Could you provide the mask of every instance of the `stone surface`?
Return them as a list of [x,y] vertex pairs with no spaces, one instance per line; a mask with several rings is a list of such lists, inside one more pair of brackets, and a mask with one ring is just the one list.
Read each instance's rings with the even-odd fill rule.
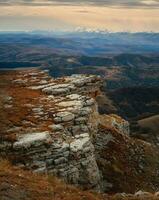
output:
[[32,145],[39,145],[42,141],[42,143],[47,141],[51,139],[50,134],[49,136],[49,132],[42,132],[40,133],[33,133],[27,134],[23,136],[20,136],[17,141],[17,142],[14,143],[13,148],[19,148],[23,147],[28,148]]
[[17,85],[15,86],[28,88],[28,92],[36,95],[30,100],[25,105],[28,110],[28,116],[22,120],[20,132],[17,128],[10,131],[16,133],[16,141],[11,144],[7,142],[0,146],[0,148],[5,149],[11,148],[11,153],[13,157],[16,157],[16,164],[22,167],[32,170],[37,173],[45,173],[57,175],[69,183],[81,186],[84,188],[91,189],[100,190],[100,176],[94,152],[94,147],[92,143],[93,134],[98,131],[98,122],[96,119],[98,112],[97,105],[93,97],[102,84],[100,78],[95,76],[77,75],[56,79],[49,77],[46,72],[42,72],[34,70],[29,70],[31,71],[20,72],[12,82]]
[[106,127],[114,128],[119,131],[119,132],[124,134],[129,135],[130,131],[129,122],[128,122],[119,116],[118,116],[114,114],[110,115],[102,115],[100,118],[101,123],[102,123],[106,125],[108,126]]
[[83,147],[89,146],[90,139],[89,134],[81,134],[80,137],[71,143],[70,144],[70,148],[72,152],[76,152],[81,151],[85,148]]
[[51,130],[56,132],[57,131],[63,131],[64,129],[64,127],[62,125],[58,124],[57,125],[53,124],[54,125],[50,125],[49,127]]
[[54,120],[56,123],[65,122],[67,122],[73,120],[75,118],[74,114],[73,114],[70,112],[60,112],[56,114]]
[[[100,94],[100,89],[102,82],[99,77],[91,75],[75,75],[54,79],[49,76],[45,71],[33,70],[16,71],[11,81],[12,85],[7,88],[12,91],[6,96],[4,109],[8,109],[11,116],[8,116],[9,120],[9,125],[3,134],[1,134],[0,147],[0,154],[15,164],[22,168],[31,170],[34,172],[55,175],[61,178],[66,182],[82,187],[84,189],[92,189],[99,191],[119,192],[118,197],[127,197],[131,194],[120,193],[121,191],[132,193],[141,189],[150,187],[152,191],[157,191],[159,185],[158,174],[158,155],[156,149],[153,149],[151,144],[141,141],[137,141],[129,137],[129,123],[117,115],[106,115],[100,116],[98,112],[98,106],[95,100],[97,94]],[[145,193],[141,193],[144,198]]]

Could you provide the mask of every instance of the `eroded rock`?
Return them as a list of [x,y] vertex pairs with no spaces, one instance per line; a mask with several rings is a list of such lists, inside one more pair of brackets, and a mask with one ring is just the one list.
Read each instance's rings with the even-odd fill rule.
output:
[[18,141],[13,144],[13,148],[17,149],[18,148],[25,147],[23,148],[28,148],[32,145],[36,145],[37,146],[41,144],[39,143],[44,143],[50,141],[51,139],[50,134],[49,136],[49,132],[40,132],[42,133],[38,132],[40,133],[31,133],[21,136],[19,136]]

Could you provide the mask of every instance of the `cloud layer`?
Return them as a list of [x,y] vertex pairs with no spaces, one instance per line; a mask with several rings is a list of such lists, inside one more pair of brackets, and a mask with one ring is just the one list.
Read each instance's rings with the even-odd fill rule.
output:
[[131,31],[135,32],[140,31],[152,31],[159,32],[159,0],[92,0],[58,0],[60,1],[52,0],[0,0],[0,30],[32,30],[36,29],[49,30],[73,30],[79,27],[89,28],[94,29],[106,29],[112,31]]
[[66,5],[88,5],[99,6],[120,7],[139,8],[143,8],[143,7],[148,9],[151,8],[159,8],[159,0],[58,0],[60,1],[56,0],[0,0],[0,6],[4,5],[7,6],[21,5],[36,6],[46,6],[57,5],[61,6]]

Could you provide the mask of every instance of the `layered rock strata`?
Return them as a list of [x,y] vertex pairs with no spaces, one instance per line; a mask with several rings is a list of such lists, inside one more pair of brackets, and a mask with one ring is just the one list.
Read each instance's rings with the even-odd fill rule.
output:
[[[100,190],[100,176],[94,152],[94,147],[92,143],[92,136],[98,132],[98,121],[99,119],[96,101],[92,97],[96,96],[102,83],[99,77],[94,76],[76,75],[59,79],[54,79],[48,76],[46,72],[36,71],[23,71],[18,73],[11,82],[17,87],[24,88],[33,91],[38,91],[39,96],[36,96],[37,104],[28,102],[26,106],[30,111],[21,122],[21,126],[13,127],[6,131],[15,133],[15,141],[9,142],[4,140],[1,144],[1,152],[6,152],[8,148],[7,156],[8,154],[13,162],[23,168],[30,169],[36,172],[53,174],[72,184],[79,185],[86,189],[92,189]],[[45,126],[41,127],[41,123],[45,122]],[[28,119],[34,119],[32,122]]]
[[49,76],[47,71],[29,70],[9,72],[3,74],[0,80],[4,83],[0,85],[0,92],[3,88],[3,93],[0,97],[0,156],[9,159],[13,163],[24,169],[28,169],[37,173],[44,173],[57,176],[67,182],[86,189],[93,189],[98,191],[121,192],[133,193],[140,190],[152,192],[157,191],[159,184],[158,172],[159,166],[158,160],[159,154],[158,150],[152,145],[141,140],[132,139],[129,135],[129,123],[116,115],[99,115],[96,100],[96,96],[101,95],[100,88],[102,85],[102,80],[98,76],[76,75],[55,79]]

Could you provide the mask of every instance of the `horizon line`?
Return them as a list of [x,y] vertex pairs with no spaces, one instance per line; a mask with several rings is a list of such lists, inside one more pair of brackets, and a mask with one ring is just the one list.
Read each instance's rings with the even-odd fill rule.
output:
[[37,32],[46,33],[85,33],[83,32],[90,33],[133,33],[131,34],[140,33],[150,33],[148,34],[152,33],[159,34],[159,31],[123,31],[125,30],[121,31],[116,31],[106,30],[98,29],[94,29],[87,31],[89,30],[44,30],[40,29],[42,30],[38,30],[34,29],[36,30],[0,30],[0,33],[17,33],[15,32],[19,33],[17,32],[26,33],[37,33],[35,32],[39,33]]

